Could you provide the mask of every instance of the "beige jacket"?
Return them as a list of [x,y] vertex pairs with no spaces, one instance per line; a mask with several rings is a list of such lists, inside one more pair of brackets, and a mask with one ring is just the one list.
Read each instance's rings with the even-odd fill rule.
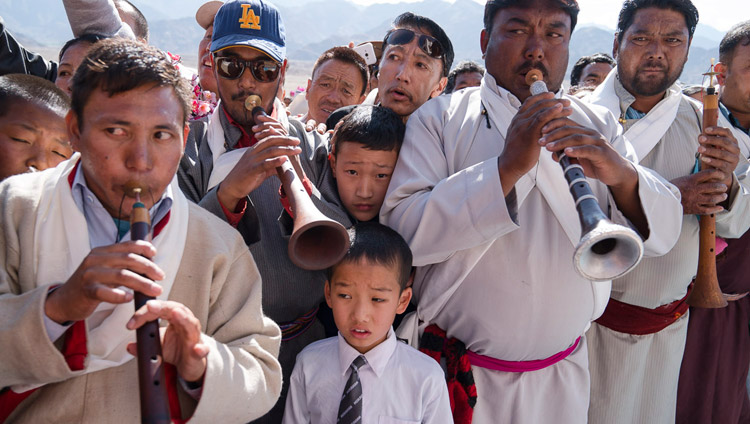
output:
[[[199,320],[204,331],[203,340],[211,348],[200,400],[196,402],[178,386],[183,418],[192,417],[191,422],[247,422],[262,415],[274,405],[281,389],[281,370],[277,359],[280,341],[280,329],[261,311],[261,279],[253,259],[240,235],[228,225],[190,202],[187,240],[181,264],[168,299],[187,305]],[[137,370],[137,362],[132,360],[118,367],[79,376],[70,371],[60,350],[61,345],[50,342],[43,324],[43,308],[48,288],[35,285],[30,252],[35,224],[35,213],[41,188],[49,172],[12,177],[0,184],[0,258],[0,388],[17,384],[46,384],[17,407],[7,423],[140,423]]]

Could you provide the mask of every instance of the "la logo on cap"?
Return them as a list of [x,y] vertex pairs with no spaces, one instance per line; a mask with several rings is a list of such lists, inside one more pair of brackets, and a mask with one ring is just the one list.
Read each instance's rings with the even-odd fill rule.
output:
[[241,4],[242,10],[242,16],[239,20],[239,23],[241,23],[240,28],[260,30],[261,29],[260,22],[260,16],[257,16],[252,8],[252,4]]

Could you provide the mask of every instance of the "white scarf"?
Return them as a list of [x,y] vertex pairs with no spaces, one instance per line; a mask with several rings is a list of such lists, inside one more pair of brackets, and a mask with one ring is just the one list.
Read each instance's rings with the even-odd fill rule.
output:
[[[640,119],[625,132],[625,136],[633,144],[638,159],[644,158],[663,137],[676,118],[682,97],[681,88],[676,82],[668,89],[664,98],[648,112],[646,116]],[[608,75],[604,82],[589,96],[584,101],[606,107],[617,117],[621,116],[620,100],[616,93],[615,88],[617,77],[617,68],[614,68]]]
[[[221,102],[219,102],[209,120],[207,139],[213,158],[213,167],[209,180],[207,190],[211,189],[223,181],[235,166],[248,148],[240,148],[227,152],[224,132],[220,120],[220,115],[224,113],[222,109]],[[283,105],[276,97],[274,100],[274,107],[278,112],[276,118],[286,130],[290,126]]]
[[[581,236],[581,229],[578,214],[566,180],[560,164],[553,159],[551,153],[542,148],[537,166],[521,178],[515,186],[518,206],[519,208],[535,184],[538,187],[573,246],[577,245]],[[494,78],[487,72],[481,82],[480,89],[481,97],[490,119],[500,130],[504,141],[507,134],[505,132],[509,127],[518,110],[512,106],[509,100],[512,94],[506,90],[499,87]],[[562,97],[559,92],[556,97]]]
[[[76,270],[91,250],[87,224],[84,214],[75,203],[68,178],[78,163],[80,155],[76,153],[72,158],[56,167],[43,187],[36,215],[33,252],[37,287],[65,282]],[[101,303],[86,321],[88,354],[85,369],[75,373],[80,375],[118,366],[134,358],[126,350],[127,343],[135,342],[135,332],[125,328],[134,312],[134,302],[123,304]],[[175,176],[167,189],[174,200],[167,224],[153,242],[158,254],[152,259],[164,272],[166,276],[164,280],[157,282],[164,289],[158,299],[167,300],[181,261],[187,235],[188,219],[188,202],[178,186]],[[32,389],[41,385],[13,386],[16,393]]]

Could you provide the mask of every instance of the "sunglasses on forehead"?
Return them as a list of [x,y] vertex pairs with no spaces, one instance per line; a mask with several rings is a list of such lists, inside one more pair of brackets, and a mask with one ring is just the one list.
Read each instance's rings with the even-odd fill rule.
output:
[[438,59],[443,59],[444,50],[442,44],[435,38],[428,35],[418,34],[411,30],[407,29],[397,29],[389,31],[386,37],[386,45],[402,45],[409,44],[417,36],[417,44],[424,53],[433,58]]
[[218,57],[214,56],[214,62],[217,73],[220,77],[231,80],[240,78],[246,68],[249,69],[254,78],[259,82],[271,82],[276,80],[280,74],[281,65],[272,60],[264,59],[257,59],[246,61],[234,56],[222,56]]

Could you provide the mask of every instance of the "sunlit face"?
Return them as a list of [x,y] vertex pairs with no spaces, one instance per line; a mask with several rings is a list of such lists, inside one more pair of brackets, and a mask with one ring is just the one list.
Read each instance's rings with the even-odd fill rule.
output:
[[511,7],[499,10],[495,15],[490,33],[483,29],[481,36],[481,47],[485,57],[485,68],[495,79],[497,84],[509,91],[522,102],[531,95],[525,80],[526,73],[532,69],[539,69],[550,91],[558,91],[564,78],[568,61],[568,49],[571,31],[571,20],[569,15],[561,9],[553,7],[547,1],[533,1],[523,8]]
[[79,42],[69,47],[64,53],[58,66],[58,71],[55,83],[57,87],[66,92],[68,96],[72,96],[72,79],[78,67],[83,61],[92,45],[91,43],[85,42]]
[[363,90],[364,86],[362,75],[357,67],[353,64],[334,59],[330,59],[321,64],[316,70],[308,84],[306,94],[309,109],[308,118],[320,123],[324,123],[333,111],[341,107],[358,104],[364,100]]
[[632,24],[624,33],[621,41],[615,40],[614,52],[617,63],[618,76],[624,87],[636,97],[647,97],[661,95],[678,79],[687,60],[690,43],[689,33],[684,16],[679,12],[669,9],[650,7],[636,11]]
[[201,88],[216,93],[216,78],[213,71],[211,59],[210,45],[211,43],[213,29],[213,25],[209,25],[204,34],[204,35],[199,44],[199,49],[198,56],[199,60],[198,65],[198,74]]
[[69,158],[73,153],[69,143],[64,116],[34,102],[17,100],[13,106],[4,116],[0,117],[0,174],[0,181],[12,175],[50,168]]
[[401,45],[386,45],[379,67],[378,80],[377,84],[381,105],[392,110],[402,117],[407,117],[428,100],[432,97],[440,95],[448,79],[442,76],[443,68],[443,60],[433,58],[424,53],[418,45],[418,35],[430,35],[417,28],[407,28],[418,34],[409,44]]
[[331,156],[331,165],[338,189],[339,196],[349,214],[359,221],[369,221],[378,216],[381,207],[399,154],[395,150],[384,151],[370,150],[365,148],[361,143],[345,141],[337,143],[336,154]]
[[[248,126],[253,126],[253,117],[244,105],[245,99],[251,95],[259,95],[262,99],[264,108],[270,114],[273,108],[273,103],[278,91],[286,69],[286,59],[281,68],[279,75],[275,81],[265,82],[258,82],[247,67],[238,79],[227,79],[218,75],[216,69],[214,69],[218,92],[223,105],[234,120],[241,125]],[[231,47],[217,52],[215,56],[236,57],[245,61],[260,59],[272,60],[269,56],[257,50],[247,47]]]
[[127,184],[132,181],[141,183],[146,194],[140,197],[148,209],[159,199],[175,175],[184,147],[187,130],[183,109],[172,87],[142,86],[129,91],[111,96],[99,89],[94,90],[83,109],[82,128],[78,126],[78,117],[72,113],[68,114],[67,127],[74,147],[81,152],[81,166],[88,186],[112,217],[128,219],[135,199],[125,196]]
[[750,122],[750,45],[743,45],[740,43],[734,48],[732,59],[728,66],[723,64],[721,68],[723,85],[721,99],[725,106],[738,118],[746,122]]
[[325,296],[327,304],[333,311],[334,320],[341,334],[349,344],[359,352],[364,354],[385,340],[396,315],[405,311],[411,298],[411,287],[401,291],[398,278],[398,271],[393,267],[371,263],[365,259],[354,263],[342,263],[337,265],[331,280],[325,283]]
[[479,72],[463,72],[456,75],[454,92],[464,88],[469,87],[479,87],[483,78],[483,74]]
[[613,68],[612,66],[607,63],[594,62],[585,66],[581,74],[579,85],[585,87],[596,87],[601,84]]

